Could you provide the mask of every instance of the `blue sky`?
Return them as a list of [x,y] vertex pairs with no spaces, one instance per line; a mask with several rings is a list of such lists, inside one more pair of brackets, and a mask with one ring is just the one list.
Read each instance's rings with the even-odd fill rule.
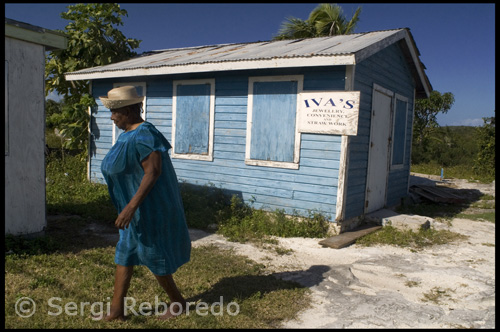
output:
[[[435,4],[431,3],[417,4],[338,3],[343,9],[345,15],[350,18],[358,6],[363,8],[355,32],[363,32],[410,27],[433,89],[442,93],[451,91],[455,97],[455,103],[448,113],[438,115],[438,122],[441,126],[464,125],[483,125],[482,118],[494,116],[495,102],[495,5],[491,3],[463,4]],[[120,7],[128,11],[128,16],[123,19],[124,25],[119,28],[126,37],[143,40],[140,47],[134,51],[141,53],[147,51],[182,47],[270,40],[278,31],[282,22],[289,16],[305,19],[318,3],[290,3],[268,4],[260,3],[230,4],[191,3],[183,4],[148,4],[122,3]],[[68,4],[56,3],[48,4],[12,3],[5,5],[5,17],[53,30],[63,30],[69,22],[59,17],[65,11]]]

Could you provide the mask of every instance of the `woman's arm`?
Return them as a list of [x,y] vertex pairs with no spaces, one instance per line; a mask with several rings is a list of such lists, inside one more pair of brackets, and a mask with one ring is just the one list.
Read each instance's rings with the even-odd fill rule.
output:
[[124,229],[128,227],[137,209],[151,190],[161,174],[162,164],[161,155],[159,151],[154,151],[146,157],[142,162],[142,166],[145,174],[142,179],[139,187],[136,193],[118,216],[115,222],[115,226],[120,229]]

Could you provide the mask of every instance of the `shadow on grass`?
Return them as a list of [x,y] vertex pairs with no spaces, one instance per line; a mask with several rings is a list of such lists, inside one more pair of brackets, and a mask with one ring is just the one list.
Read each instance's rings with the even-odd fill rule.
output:
[[35,237],[5,235],[5,254],[32,255],[49,254],[57,252],[62,253],[76,253],[86,249],[101,248],[116,245],[119,237],[117,229],[111,223],[82,218],[77,215],[47,215],[47,225],[43,235]]
[[[225,304],[234,301],[241,302],[247,299],[257,297],[262,298],[275,291],[284,290],[304,289],[320,284],[324,279],[323,274],[329,271],[330,267],[323,265],[311,266],[308,270],[290,271],[268,275],[246,275],[226,277],[218,281],[215,285],[205,292],[198,294],[187,299],[187,301],[192,303],[203,302],[209,304],[219,302],[223,299]],[[292,276],[294,280],[285,280]]]

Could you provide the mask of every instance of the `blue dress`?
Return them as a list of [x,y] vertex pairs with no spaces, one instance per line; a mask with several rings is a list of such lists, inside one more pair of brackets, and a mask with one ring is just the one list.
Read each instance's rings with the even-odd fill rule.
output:
[[179,189],[177,178],[168,153],[171,146],[165,137],[150,123],[145,121],[134,130],[123,132],[102,161],[101,170],[108,185],[109,194],[119,214],[132,198],[138,189],[144,174],[141,163],[152,151],[160,151],[162,156],[162,172],[156,183],[138,208],[129,226],[123,230],[119,230],[120,238],[116,246],[115,263],[122,266],[145,265],[155,274],[160,276],[174,273],[180,266],[189,261],[191,249],[191,243],[184,213],[183,205]]

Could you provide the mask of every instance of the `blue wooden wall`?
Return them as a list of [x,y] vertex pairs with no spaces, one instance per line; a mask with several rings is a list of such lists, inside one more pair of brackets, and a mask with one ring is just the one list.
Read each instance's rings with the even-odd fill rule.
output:
[[256,71],[242,71],[234,73],[221,73],[142,77],[94,80],[92,84],[93,94],[96,98],[98,108],[92,112],[91,124],[90,177],[92,181],[104,183],[100,168],[102,159],[110,148],[112,141],[110,113],[101,103],[97,97],[104,95],[113,87],[113,83],[132,82],[146,82],[146,120],[154,124],[171,142],[172,132],[172,115],[173,81],[206,78],[215,78],[215,120],[213,161],[172,159],[179,180],[198,185],[212,184],[239,195],[247,202],[253,202],[254,207],[272,210],[282,209],[291,214],[295,211],[305,216],[310,211],[319,211],[335,221],[341,140],[341,135],[301,134],[300,161],[299,169],[290,169],[245,165],[248,90],[249,76],[304,75],[303,91],[345,90],[345,66],[338,67]]
[[358,128],[358,135],[351,137],[349,150],[348,173],[345,212],[345,220],[362,215],[364,211],[366,183],[367,175],[371,111],[373,85],[377,84],[393,92],[408,98],[408,111],[406,119],[406,138],[402,144],[406,145],[404,156],[399,156],[404,160],[403,167],[396,169],[391,169],[389,173],[386,206],[398,205],[401,198],[407,195],[410,164],[411,139],[413,116],[414,80],[401,50],[399,44],[393,44],[356,65],[355,74],[354,91],[361,91],[361,95]]
[[[271,210],[282,209],[291,214],[295,212],[305,215],[310,211],[319,211],[335,221],[336,213],[337,191],[341,149],[341,135],[301,134],[299,169],[291,169],[246,165],[245,162],[249,76],[304,75],[303,91],[345,90],[345,66],[331,67],[243,71],[218,73],[194,73],[187,75],[159,76],[93,80],[93,96],[105,95],[113,87],[113,83],[132,82],[146,82],[146,120],[154,124],[171,142],[172,134],[172,116],[173,80],[215,78],[215,121],[213,161],[178,159],[172,159],[179,180],[198,185],[211,184],[241,196],[246,202],[253,202],[253,207]],[[395,148],[395,157],[403,162],[402,167],[391,168],[388,178],[387,206],[397,205],[402,197],[407,195],[410,166],[411,139],[413,115],[414,80],[399,45],[394,44],[356,65],[355,72],[354,91],[361,91],[358,131],[358,135],[350,137],[344,220],[363,215],[364,211],[370,128],[370,120],[373,84],[377,84],[408,99],[406,123],[398,115],[396,119],[398,133],[405,132],[404,142],[398,142]],[[98,109],[93,111],[91,120],[90,177],[92,181],[104,183],[100,169],[101,162],[111,145],[111,134],[112,124],[109,111],[97,99]],[[407,126],[405,131],[400,130],[400,125]]]

